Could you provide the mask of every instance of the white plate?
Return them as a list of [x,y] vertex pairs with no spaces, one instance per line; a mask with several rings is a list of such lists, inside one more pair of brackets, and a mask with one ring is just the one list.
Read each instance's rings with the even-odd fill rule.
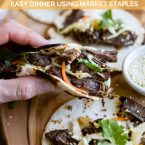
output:
[[[59,108],[54,113],[48,122],[48,124],[47,124],[44,132],[42,141],[42,145],[48,145],[52,144],[45,138],[45,133],[53,130],[60,129],[70,129],[70,125],[73,121],[77,120],[80,116],[87,116],[91,119],[94,120],[102,118],[112,118],[117,117],[116,113],[119,111],[119,107],[117,107],[119,104],[119,98],[109,99],[110,98],[105,98],[104,101],[104,106],[102,100],[97,101],[85,99],[74,99],[70,101],[67,102]],[[72,106],[72,110],[66,108],[69,106]]]

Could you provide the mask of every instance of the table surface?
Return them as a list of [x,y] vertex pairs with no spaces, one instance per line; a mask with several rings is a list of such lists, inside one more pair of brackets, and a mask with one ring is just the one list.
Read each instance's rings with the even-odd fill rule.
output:
[[[34,20],[33,20],[29,17],[24,14],[24,12],[20,11],[9,11],[6,17],[6,19],[13,19],[26,26],[30,28],[36,32],[40,34],[45,37],[46,37],[45,33],[48,27],[48,25],[47,24],[43,24]],[[133,14],[139,18],[145,28],[145,18],[144,20],[145,12],[140,10],[138,11],[131,11]],[[0,145],[4,145],[4,138],[2,136],[1,125],[0,127]],[[26,102],[29,103],[30,103],[31,100],[30,100],[28,101]]]

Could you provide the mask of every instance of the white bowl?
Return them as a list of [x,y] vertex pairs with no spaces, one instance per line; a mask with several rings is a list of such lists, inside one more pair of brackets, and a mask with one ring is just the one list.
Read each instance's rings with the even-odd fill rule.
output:
[[145,45],[143,46],[142,46],[136,49],[130,53],[129,54],[125,59],[123,65],[123,73],[124,77],[130,86],[139,93],[145,96],[145,88],[142,87],[135,83],[130,77],[128,73],[128,69],[131,62],[137,58],[137,57],[145,55]]

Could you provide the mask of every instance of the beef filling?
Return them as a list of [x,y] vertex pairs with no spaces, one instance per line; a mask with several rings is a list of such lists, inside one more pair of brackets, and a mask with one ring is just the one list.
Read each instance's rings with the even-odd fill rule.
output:
[[93,78],[86,78],[80,79],[78,80],[77,78],[73,77],[71,77],[71,82],[73,85],[86,91],[89,92],[89,95],[95,95],[102,96],[102,92],[106,92],[107,90],[107,88],[103,88],[106,86],[103,86],[103,85]]
[[[88,92],[90,96],[91,95],[97,95],[101,97],[103,95],[102,93],[107,91],[108,89],[108,87],[99,82],[98,81],[96,78],[88,78],[78,79],[75,77],[68,74],[67,75],[67,76],[70,82],[75,86]],[[56,67],[52,67],[46,72],[48,73],[56,76],[62,79],[61,70],[60,68]]]
[[51,67],[50,69],[46,71],[46,73],[54,75],[60,78],[61,79],[63,79],[61,73],[61,69],[57,67]]
[[76,49],[72,49],[74,48],[66,50],[61,54],[60,54],[59,58],[57,59],[59,59],[59,63],[65,62],[66,64],[70,64],[71,63],[80,55],[80,51],[79,51]]
[[90,126],[88,127],[86,127],[81,130],[84,137],[85,136],[88,134],[91,134],[101,132],[101,128],[97,128],[92,124],[94,123],[90,123]]
[[92,77],[99,81],[105,81],[109,79],[110,77],[110,71],[109,70],[105,70],[101,72],[96,73],[96,72],[89,70],[86,66],[86,65],[79,63],[75,61],[75,63],[74,61],[71,65],[71,70],[75,73],[77,71],[87,72],[87,73],[91,74]]
[[54,145],[76,145],[80,142],[73,138],[72,137],[68,130],[66,129],[64,130],[59,130],[51,131],[45,134],[45,137],[51,141]]
[[97,60],[98,59],[100,61],[104,63],[109,62],[116,62],[117,61],[117,57],[116,57],[118,52],[116,51],[101,51],[87,50],[88,52],[92,54],[95,58]]
[[102,38],[101,36],[102,42],[109,44],[115,45],[118,46],[128,46],[134,44],[135,40],[136,42],[137,36],[134,32],[128,31],[126,31],[124,32],[117,37],[110,39],[103,39],[107,33],[102,32]]
[[96,139],[92,139],[89,143],[89,145],[97,145],[99,142],[100,141]]
[[98,145],[99,143],[102,144],[107,145],[111,145],[110,141],[106,139],[102,140],[98,139],[92,139],[89,143],[89,145]]
[[27,57],[28,60],[31,64],[44,67],[50,64],[50,61],[49,56],[41,54],[33,53],[29,53],[29,55]]
[[84,15],[82,10],[73,10],[71,14],[68,16],[67,17],[64,23],[64,25],[65,27],[73,23],[78,21],[79,19],[83,17],[83,15]]
[[142,122],[145,122],[145,107],[144,107],[133,100],[128,98],[125,99],[124,97],[123,103],[123,107],[126,111],[127,112],[129,113],[138,119]]
[[137,37],[138,36],[134,33],[130,31],[126,31],[121,34],[118,36],[114,38],[108,39],[106,39],[107,37],[111,35],[108,31],[100,30],[96,30],[92,31],[88,29],[84,32],[83,32],[79,30],[74,30],[69,33],[75,38],[73,39],[75,39],[80,42],[87,45],[92,44],[100,43],[109,44],[117,46],[128,46],[134,44],[135,40],[136,42]]

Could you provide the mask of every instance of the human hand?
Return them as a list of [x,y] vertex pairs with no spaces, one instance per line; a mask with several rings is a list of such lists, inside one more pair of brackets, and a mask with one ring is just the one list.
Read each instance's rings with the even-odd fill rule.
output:
[[[29,99],[37,95],[45,93],[48,93],[55,90],[56,89],[54,85],[48,80],[35,76],[26,76],[28,77],[23,77],[15,79],[5,80],[0,79],[0,103],[1,103],[18,100],[24,100]],[[0,37],[0,45],[4,44],[10,41],[14,42],[18,44],[25,45],[30,45],[34,47],[38,47],[49,43],[48,41],[43,38],[43,37],[29,29],[21,25],[14,21],[10,21],[8,22],[4,22],[0,23]]]

